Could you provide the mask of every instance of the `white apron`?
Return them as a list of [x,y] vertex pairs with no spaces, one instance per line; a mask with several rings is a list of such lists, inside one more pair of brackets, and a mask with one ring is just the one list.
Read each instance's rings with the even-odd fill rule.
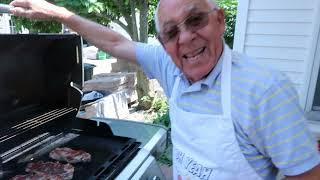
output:
[[170,107],[170,115],[172,131],[173,153],[173,178],[179,180],[197,179],[232,180],[257,180],[262,179],[249,164],[241,151],[237,141],[233,124],[231,117],[231,63],[232,57],[230,48],[226,45],[224,48],[225,53],[223,61],[221,76],[221,99],[223,115],[199,114],[185,111],[178,107],[176,100],[179,95],[178,90],[180,79],[178,75],[176,79],[173,90],[172,95],[169,101]]

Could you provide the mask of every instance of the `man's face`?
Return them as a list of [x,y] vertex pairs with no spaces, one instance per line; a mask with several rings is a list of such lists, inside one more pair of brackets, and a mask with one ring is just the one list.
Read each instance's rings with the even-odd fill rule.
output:
[[[213,5],[204,0],[162,0],[159,10],[160,38],[165,49],[171,57],[178,68],[180,68],[188,79],[192,82],[200,80],[208,74],[216,64],[221,54],[223,46],[221,38],[225,29],[224,14],[222,10],[212,10],[214,9]],[[204,23],[197,28],[190,28],[194,20],[201,17],[204,18],[208,17],[207,21],[203,21]],[[162,34],[167,39],[161,39]]]

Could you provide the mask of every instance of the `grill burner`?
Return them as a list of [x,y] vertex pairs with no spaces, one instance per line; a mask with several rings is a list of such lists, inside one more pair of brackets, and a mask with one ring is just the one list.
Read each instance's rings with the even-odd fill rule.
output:
[[[74,35],[0,35],[0,124],[0,179],[8,179],[20,174],[26,174],[25,169],[29,162],[47,161],[56,162],[49,158],[49,152],[58,147],[68,147],[74,149],[80,149],[90,153],[92,157],[91,162],[72,164],[75,168],[73,179],[113,179],[133,157],[139,149],[140,143],[131,138],[115,136],[107,124],[100,123],[98,127],[96,122],[87,119],[75,118],[80,105],[82,95],[81,90],[83,82],[83,71],[81,51],[81,37]],[[26,73],[29,68],[33,68],[30,72]]]

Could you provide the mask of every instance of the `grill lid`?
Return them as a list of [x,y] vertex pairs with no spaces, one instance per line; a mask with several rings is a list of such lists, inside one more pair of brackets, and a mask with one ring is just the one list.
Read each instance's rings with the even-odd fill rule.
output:
[[[35,126],[29,120],[37,120],[42,117],[47,116],[53,111],[65,112],[72,108],[74,117],[80,105],[82,95],[80,90],[83,84],[82,65],[82,41],[80,36],[70,34],[66,35],[51,34],[35,35],[26,34],[22,35],[16,35],[2,34],[0,37],[0,124],[1,122],[0,132],[1,138],[7,135],[25,131]],[[54,118],[60,113],[54,113],[53,117],[50,117],[49,120]]]

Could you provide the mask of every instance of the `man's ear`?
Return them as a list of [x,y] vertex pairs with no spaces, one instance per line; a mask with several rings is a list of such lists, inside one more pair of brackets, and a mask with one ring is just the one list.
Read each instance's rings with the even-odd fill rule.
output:
[[224,9],[218,9],[217,12],[217,22],[219,29],[222,34],[224,34],[225,30],[225,14]]
[[166,50],[166,46],[165,45],[161,39],[160,37],[157,38],[158,40],[161,44],[164,49],[165,50]]
[[217,17],[218,23],[225,23],[225,14],[224,9],[221,8],[217,10]]

